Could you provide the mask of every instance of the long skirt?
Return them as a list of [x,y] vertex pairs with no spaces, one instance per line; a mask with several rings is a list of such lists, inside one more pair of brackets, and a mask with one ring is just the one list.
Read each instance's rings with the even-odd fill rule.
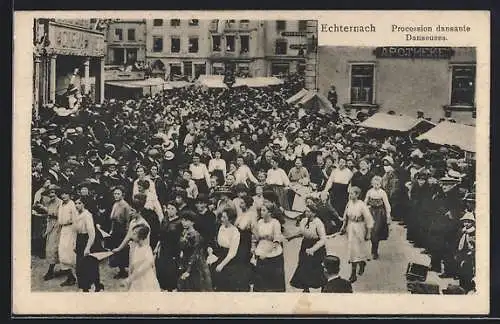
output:
[[374,220],[374,226],[371,232],[371,242],[377,242],[383,240],[387,240],[388,236],[388,231],[387,216],[385,208],[382,204],[381,206],[370,206],[370,211],[372,216]]
[[45,241],[44,234],[46,230],[47,220],[47,216],[40,216],[32,215],[31,232],[31,254],[35,256],[41,257],[45,256],[45,250],[44,245]]
[[258,259],[256,264],[254,278],[254,292],[285,292],[286,290],[285,286],[284,267],[284,258],[283,254],[277,255],[279,256],[268,258],[262,259]]
[[369,241],[365,240],[366,234],[366,226],[365,222],[354,222],[349,219],[346,231],[347,232],[348,246],[348,259],[350,263],[356,262],[365,261],[369,260],[371,252],[370,250]]
[[[98,285],[100,282],[99,266],[99,262],[94,258],[90,256],[84,256],[85,247],[86,247],[88,239],[88,234],[77,234],[76,241],[76,275],[78,283],[78,287],[81,289],[90,289],[92,284]],[[100,243],[96,237],[93,245],[90,250],[91,253],[96,252],[100,250]]]
[[59,258],[59,262],[61,265],[61,270],[70,269],[74,267],[76,263],[76,255],[75,251],[76,243],[76,233],[73,229],[71,225],[66,225],[61,227],[60,237],[59,242],[58,250]]
[[301,247],[299,253],[299,258],[298,265],[290,282],[291,286],[301,289],[310,288],[322,288],[326,282],[326,279],[323,272],[322,262],[326,254],[326,249],[324,246],[319,249],[311,256],[306,253],[306,249],[310,248],[318,242],[318,239],[304,238],[302,241]]
[[192,265],[190,275],[185,279],[178,279],[178,290],[181,291],[196,292],[200,292],[213,291],[212,282],[210,271],[208,265],[204,259],[198,256]]
[[174,291],[172,290],[177,289],[177,285],[180,274],[179,267],[179,260],[174,256],[166,249],[161,246],[155,261],[157,278],[160,285],[161,289],[169,291]]
[[212,170],[214,171],[210,174],[217,177],[217,184],[220,186],[224,184],[225,180],[224,175],[222,170],[221,170],[215,169],[217,170]]
[[237,255],[223,268],[221,272],[217,272],[216,268],[225,258],[229,250],[227,249],[220,249],[222,253],[214,264],[210,265],[210,269],[212,277],[212,281],[215,291],[226,292],[246,292],[250,291],[251,264],[249,262],[245,262],[242,258]]
[[199,194],[200,193],[208,194],[209,193],[209,189],[208,187],[205,179],[194,179],[195,184],[196,183],[198,190]]
[[[110,256],[109,263],[110,267],[114,268],[115,267],[124,268],[128,267],[129,263],[129,247],[127,244],[122,250]],[[118,247],[126,236],[126,232],[120,232],[116,231],[111,234],[110,240],[110,244],[112,248]]]
[[287,190],[282,186],[272,185],[271,187],[275,194],[276,194],[279,205],[285,209],[286,210],[290,210],[291,207],[290,206],[287,194]]
[[331,203],[334,208],[339,214],[339,215],[343,215],[348,201],[348,190],[347,192],[348,184],[333,183],[333,185],[330,191],[330,199]]
[[49,264],[57,264],[59,261],[59,256],[58,251],[61,226],[57,223],[57,219],[51,218],[47,218],[46,237],[46,258]]

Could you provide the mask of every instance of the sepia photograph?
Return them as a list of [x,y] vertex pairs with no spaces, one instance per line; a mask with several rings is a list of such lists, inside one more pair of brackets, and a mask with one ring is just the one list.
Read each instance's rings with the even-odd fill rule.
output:
[[[221,293],[238,293],[230,296],[258,296],[262,303],[279,293],[302,298],[289,304],[300,314],[300,302],[309,303],[309,296],[357,296],[474,295],[481,293],[477,268],[476,217],[489,218],[488,209],[479,214],[476,204],[476,160],[479,119],[479,48],[473,45],[400,43],[357,44],[320,42],[320,33],[336,33],[323,28],[316,15],[279,20],[253,15],[235,17],[198,15],[198,20],[173,12],[168,15],[128,15],[105,18],[34,15],[32,21],[32,52],[31,87],[31,120],[25,128],[30,147],[22,153],[31,172],[29,202],[31,214],[25,228],[26,239],[16,250],[29,255],[28,293],[76,294],[80,296],[129,296],[133,293],[152,293],[174,297],[198,292],[208,299]],[[371,32],[381,27],[374,21]]]

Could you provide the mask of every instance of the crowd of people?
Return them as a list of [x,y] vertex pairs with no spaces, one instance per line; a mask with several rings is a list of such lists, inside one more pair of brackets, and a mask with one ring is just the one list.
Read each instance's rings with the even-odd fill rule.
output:
[[[304,87],[303,76],[290,75],[283,85],[261,88],[202,89],[194,86],[170,90],[135,101],[106,100],[102,105],[83,99],[77,112],[67,116],[54,115],[52,108],[43,108],[32,126],[32,198],[32,250],[34,255],[45,259],[50,263],[44,281],[67,275],[61,286],[77,286],[84,291],[105,289],[98,275],[98,262],[91,261],[93,253],[111,250],[109,265],[118,269],[114,279],[123,279],[123,284],[135,291],[285,291],[283,243],[290,238],[284,225],[287,218],[300,213],[295,222],[302,239],[298,264],[290,282],[293,287],[305,290],[320,288],[325,292],[352,292],[352,284],[365,271],[368,261],[379,258],[379,243],[389,237],[391,222],[396,221],[407,227],[408,241],[431,255],[431,268],[443,277],[457,277],[464,292],[473,291],[474,265],[474,162],[462,160],[463,153],[453,147],[434,148],[427,142],[413,143],[408,136],[367,131],[337,111],[328,116],[313,108],[289,104],[285,101]],[[331,235],[346,235],[348,256],[352,269],[348,281],[339,277],[340,258],[327,254],[326,243]]]

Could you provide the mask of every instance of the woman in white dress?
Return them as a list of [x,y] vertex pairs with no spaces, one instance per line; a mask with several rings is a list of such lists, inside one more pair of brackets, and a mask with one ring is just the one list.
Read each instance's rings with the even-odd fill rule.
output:
[[[348,259],[352,266],[352,271],[349,279],[351,283],[357,281],[357,274],[362,275],[365,269],[366,263],[370,258],[369,242],[371,238],[371,229],[373,228],[374,222],[371,214],[367,206],[363,201],[358,199],[361,192],[360,188],[354,186],[349,189],[349,200],[345,208],[343,226],[342,224],[341,233],[347,233],[348,245],[347,243],[348,253]],[[359,264],[359,271],[357,272]]]
[[[146,226],[149,230],[144,240],[150,246],[150,226],[137,209],[131,209],[131,220],[129,224],[127,234],[120,245],[116,248],[111,251],[114,253],[119,252],[128,245],[129,247],[129,263],[134,257],[135,250],[138,244],[133,238],[135,234],[133,229],[138,225],[142,225]],[[138,194],[134,195],[133,206],[139,209],[143,209],[147,198],[146,194]],[[130,271],[130,265],[129,267],[129,273]]]
[[161,290],[156,275],[154,258],[152,250],[149,243],[149,235],[150,229],[146,224],[142,223],[132,227],[132,231],[131,238],[135,245],[134,252],[131,256],[129,270],[129,277],[124,280],[125,285],[128,287],[128,291],[139,292],[160,292]]
[[254,283],[254,291],[259,292],[285,292],[284,263],[283,250],[282,246],[283,236],[281,230],[281,224],[276,218],[278,214],[278,207],[271,202],[266,200],[259,210],[260,218],[257,224],[254,232],[256,244],[255,252],[256,260]]

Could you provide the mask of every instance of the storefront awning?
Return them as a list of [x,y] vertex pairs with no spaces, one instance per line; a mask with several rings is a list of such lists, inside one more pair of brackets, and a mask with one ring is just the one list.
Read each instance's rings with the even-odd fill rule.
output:
[[417,140],[427,140],[432,143],[442,145],[459,146],[463,151],[476,152],[475,143],[476,136],[475,133],[476,130],[474,126],[470,126],[462,124],[443,121],[427,132],[417,137]]
[[190,85],[190,83],[185,81],[166,81],[161,78],[150,78],[145,80],[133,81],[112,81],[106,82],[106,86],[107,85],[115,86],[125,88],[134,88],[138,89],[141,88],[156,87],[160,87],[166,90],[176,88],[185,87]]
[[[283,80],[275,77],[255,77],[253,78],[236,78],[233,87],[247,86],[250,87],[264,87],[283,84]],[[202,75],[197,79],[196,84],[210,88],[227,88],[223,81],[224,77],[220,75]]]
[[411,130],[417,126],[423,123],[432,125],[436,125],[431,122],[424,119],[419,119],[408,116],[402,115],[390,115],[386,113],[376,113],[370,117],[363,122],[358,125],[361,127],[386,130],[403,132],[407,132]]
[[200,75],[198,79],[196,80],[195,84],[209,88],[227,88],[226,84],[224,84],[223,80],[223,76],[217,75]]
[[309,91],[305,89],[301,89],[300,91],[285,101],[289,104],[293,104],[295,103],[305,96],[308,92]]

